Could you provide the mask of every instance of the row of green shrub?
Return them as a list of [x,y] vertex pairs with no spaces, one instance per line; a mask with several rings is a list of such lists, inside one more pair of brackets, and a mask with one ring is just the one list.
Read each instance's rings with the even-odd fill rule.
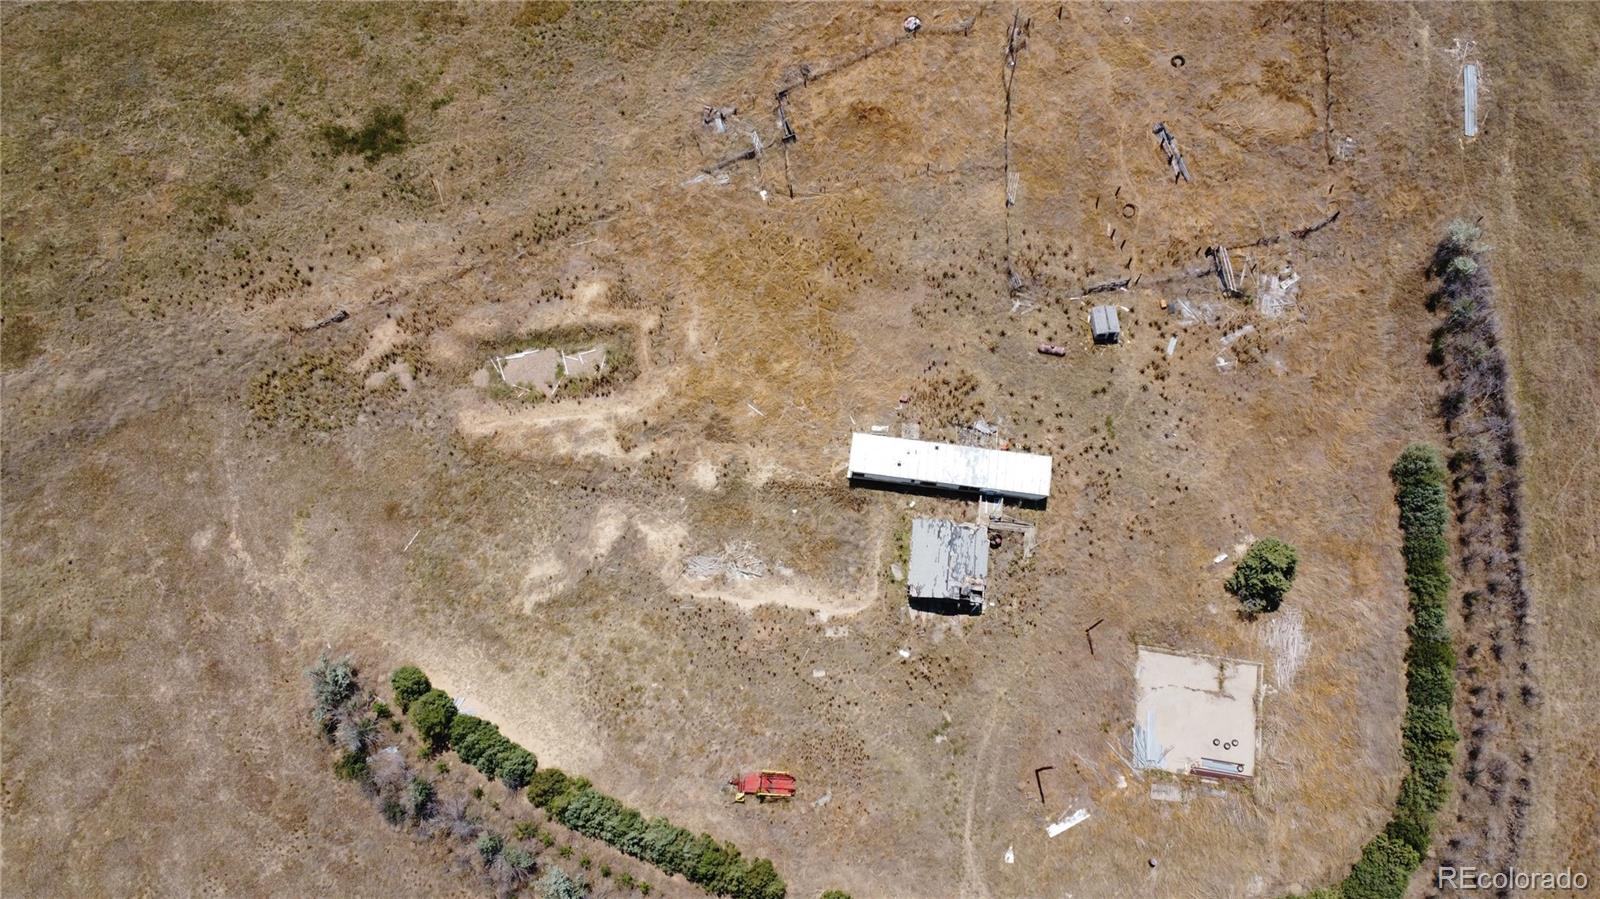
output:
[[433,752],[454,749],[462,760],[473,766],[490,779],[499,779],[514,791],[526,786],[537,770],[537,760],[534,754],[504,736],[493,723],[471,715],[459,714],[453,701],[444,691],[434,688],[421,670],[410,665],[396,670],[390,680],[397,702],[410,717],[414,726]]
[[732,843],[720,842],[706,834],[695,835],[662,817],[646,819],[641,813],[596,790],[587,779],[569,777],[558,769],[546,768],[536,772],[527,797],[562,824],[578,832],[606,842],[669,873],[680,874],[711,893],[743,899],[784,899],[787,887],[767,859],[746,860]]
[[1446,471],[1434,446],[1416,443],[1405,450],[1391,469],[1403,536],[1403,552],[1412,617],[1407,655],[1407,709],[1402,730],[1402,750],[1409,767],[1397,797],[1394,815],[1386,828],[1364,847],[1362,855],[1342,884],[1312,893],[1320,899],[1400,899],[1429,845],[1436,813],[1448,796],[1457,735],[1452,718],[1456,660],[1446,619],[1446,605],[1451,585],[1448,564]]
[[720,842],[705,834],[695,835],[661,817],[650,819],[593,788],[587,779],[570,777],[555,768],[540,769],[533,754],[502,735],[494,723],[458,712],[449,695],[433,686],[419,669],[409,666],[398,669],[390,680],[398,703],[432,751],[455,750],[464,761],[515,789],[528,785],[528,799],[566,827],[612,845],[671,874],[680,874],[709,892],[738,899],[784,899],[787,887],[767,859],[746,860],[733,844]]

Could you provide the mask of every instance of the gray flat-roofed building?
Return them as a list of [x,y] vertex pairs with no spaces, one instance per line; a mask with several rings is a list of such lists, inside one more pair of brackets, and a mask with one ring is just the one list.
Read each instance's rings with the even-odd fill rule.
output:
[[1098,344],[1114,344],[1120,342],[1120,327],[1116,307],[1111,305],[1102,305],[1091,308],[1091,328],[1094,342]]
[[929,518],[917,518],[912,521],[910,561],[908,579],[908,595],[913,607],[928,611],[957,612],[976,614],[982,611],[985,600],[989,545],[987,529],[981,525]]
[[1033,501],[1044,500],[1050,494],[1051,456],[892,437],[884,435],[856,433],[852,435],[848,477],[854,480],[873,481],[947,490],[966,491]]

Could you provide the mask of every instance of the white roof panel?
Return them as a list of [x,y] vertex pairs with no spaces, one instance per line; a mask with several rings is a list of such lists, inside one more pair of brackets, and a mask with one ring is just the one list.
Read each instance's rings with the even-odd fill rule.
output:
[[1049,497],[1052,461],[1050,456],[901,438],[856,432],[852,437],[849,471],[852,477],[955,489],[966,489],[1026,499],[1043,499]]

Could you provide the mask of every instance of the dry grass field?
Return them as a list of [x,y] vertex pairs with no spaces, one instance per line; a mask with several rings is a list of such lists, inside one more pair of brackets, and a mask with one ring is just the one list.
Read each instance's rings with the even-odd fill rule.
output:
[[[329,772],[308,716],[305,668],[325,649],[354,652],[372,678],[412,662],[536,754],[632,805],[771,858],[795,896],[1272,896],[1337,880],[1387,818],[1400,780],[1406,598],[1388,467],[1406,443],[1440,439],[1422,266],[1448,219],[1483,218],[1520,401],[1541,704],[1523,868],[1596,860],[1599,713],[1585,677],[1600,636],[1596,288],[1600,12],[1580,4],[594,5],[464,4],[0,6],[0,291],[3,884],[7,895],[475,894],[482,885],[384,822]],[[1055,482],[1032,558],[1001,547],[984,616],[956,619],[911,612],[890,573],[912,514],[975,515],[970,502],[846,486],[849,432],[914,423],[926,439],[965,440],[982,417],[1013,447],[1055,456]],[[1264,662],[1255,783],[1153,800],[1164,777],[1128,768],[1136,643]],[[602,336],[626,374],[540,400],[473,382],[491,357],[554,335]],[[1269,534],[1300,548],[1290,625],[1242,619],[1213,558]],[[1298,274],[1296,305],[1276,318],[1221,294],[1202,252],[1228,245],[1253,295],[1274,275]],[[724,781],[756,766],[795,771],[802,791],[792,804],[731,805]],[[1459,65],[1484,66],[1484,132],[1461,140]],[[1094,299],[1124,306],[1122,346],[1091,347],[1084,318]],[[695,578],[688,569],[722,553],[760,560],[757,579]],[[1151,131],[1161,121],[1176,135],[1195,180],[1175,183]],[[1043,826],[1080,807],[1090,818],[1054,839]],[[1298,665],[1282,653],[1288,626],[1310,646]],[[1087,288],[1125,277],[1130,289],[1084,297]],[[703,109],[735,107],[719,134]]]

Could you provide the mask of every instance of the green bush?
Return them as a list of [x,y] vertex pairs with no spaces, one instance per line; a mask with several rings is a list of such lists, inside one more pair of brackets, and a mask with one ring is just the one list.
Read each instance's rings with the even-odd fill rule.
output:
[[366,122],[360,129],[354,130],[341,125],[329,124],[321,128],[321,135],[333,151],[338,154],[359,153],[369,164],[377,162],[381,157],[401,151],[409,142],[404,114],[384,107],[378,107],[369,112]]
[[1227,590],[1237,596],[1248,613],[1274,612],[1292,585],[1298,560],[1297,552],[1291,545],[1273,538],[1264,538],[1253,544],[1225,584]]
[[494,831],[485,831],[477,839],[475,846],[480,856],[486,864],[499,855],[504,847],[504,838]]
[[[1419,662],[1414,643],[1407,675],[1407,697],[1409,705],[1426,707],[1439,706],[1448,709],[1452,706],[1455,684],[1453,666],[1437,663]],[[1439,647],[1453,657],[1449,644],[1435,644],[1430,647]]]
[[526,874],[532,871],[535,865],[535,859],[529,851],[519,846],[506,846],[501,855],[509,868],[520,874]]
[[[1456,658],[1450,638],[1445,607],[1451,587],[1449,572],[1447,471],[1434,447],[1416,443],[1404,450],[1389,472],[1395,487],[1412,615],[1407,654],[1407,709],[1402,728],[1402,753],[1408,764],[1389,824],[1364,848],[1362,856],[1341,884],[1309,895],[1318,899],[1400,899],[1431,842],[1435,816],[1448,796],[1458,736],[1451,716]],[[1476,230],[1466,225],[1449,240],[1476,241]]]
[[568,778],[559,768],[546,767],[538,770],[531,779],[527,791],[527,796],[530,802],[537,807],[548,810],[552,801],[567,790]]
[[1362,855],[1341,885],[1342,899],[1403,899],[1411,875],[1420,864],[1420,855],[1411,847],[1380,833],[1364,847]]
[[463,745],[471,738],[479,732],[486,729],[497,730],[496,726],[485,720],[469,714],[458,714],[452,721],[449,732],[449,744],[466,761],[471,762],[462,750]]
[[[458,715],[448,694],[431,688],[410,702],[409,717],[421,736],[436,750],[450,747],[488,777],[498,777],[514,790],[526,786],[529,801],[573,831],[607,842],[628,855],[644,860],[671,874],[681,874],[709,892],[739,899],[784,899],[787,887],[768,859],[744,860],[738,848],[705,834],[693,835],[660,817],[647,820],[642,814],[593,788],[588,779],[570,777],[556,768],[539,768],[535,755],[504,737],[493,723],[468,715]],[[427,682],[419,670],[405,681],[409,690]],[[397,671],[396,696],[402,696]],[[547,846],[553,841],[546,835],[540,835]],[[640,891],[648,892],[647,884],[639,883]],[[473,795],[482,798],[481,787]]]
[[513,790],[520,789],[529,782],[537,769],[537,759],[530,751],[511,743],[509,751],[503,752],[498,761],[498,776],[507,787]]
[[448,694],[438,689],[430,689],[410,705],[409,716],[418,732],[434,752],[448,747],[450,727],[456,715],[456,708]]
[[391,677],[391,685],[397,702],[402,712],[408,711],[409,705],[432,689],[432,685],[426,675],[419,669],[413,666],[404,666],[394,671]]
[[367,758],[364,753],[358,751],[342,753],[334,765],[335,775],[341,779],[359,782],[365,782],[370,779],[370,773]]
[[551,867],[539,883],[540,890],[545,899],[588,899],[589,891],[584,883],[572,878],[559,868]]
[[335,660],[323,655],[306,674],[312,683],[314,702],[312,718],[322,729],[325,736],[331,737],[337,725],[340,711],[357,691],[356,671],[348,656]]
[[435,789],[431,783],[419,776],[413,776],[407,786],[404,801],[408,815],[415,820],[421,820],[430,817],[435,797]]
[[821,895],[820,899],[854,899],[847,893],[840,890],[827,890]]

